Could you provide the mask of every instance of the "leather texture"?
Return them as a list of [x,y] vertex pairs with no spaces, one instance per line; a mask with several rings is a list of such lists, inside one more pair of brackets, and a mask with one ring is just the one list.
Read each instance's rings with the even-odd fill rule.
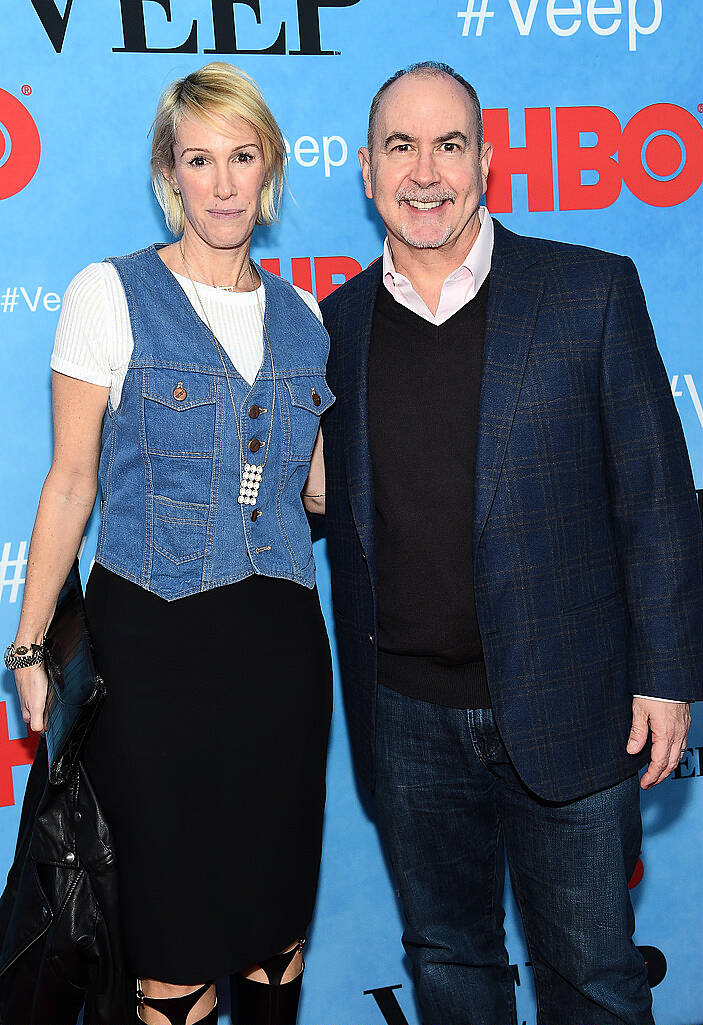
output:
[[120,939],[116,866],[109,831],[93,790],[80,762],[76,764],[63,787],[48,784],[46,745],[42,739],[31,770],[24,799],[16,854],[0,904],[0,1023],[6,1025],[74,1025],[84,1004],[84,1025],[128,1025],[136,1020],[133,982],[127,974]]
[[45,665],[49,679],[45,717],[50,783],[57,785],[64,784],[74,772],[83,743],[105,692],[104,682],[95,669],[92,645],[88,629],[77,558],[59,594],[55,612],[45,638]]

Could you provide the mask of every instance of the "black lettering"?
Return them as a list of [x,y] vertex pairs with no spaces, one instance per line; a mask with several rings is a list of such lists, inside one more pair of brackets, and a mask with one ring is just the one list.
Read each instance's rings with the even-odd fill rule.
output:
[[113,48],[113,52],[148,53],[198,53],[197,30],[197,21],[193,19],[190,33],[186,41],[179,46],[171,48],[152,48],[147,45],[144,12],[144,2],[156,2],[163,9],[166,15],[167,22],[171,23],[171,9],[170,0],[120,0],[124,44],[123,48]]
[[510,964],[510,968],[512,971],[514,977],[514,981],[515,985],[520,986],[520,982],[519,967],[517,964]]
[[698,775],[703,777],[703,746],[692,749],[698,752]]
[[325,50],[321,49],[320,20],[320,8],[343,8],[355,5],[360,0],[297,0],[300,45],[300,49],[290,51],[291,54],[306,55],[330,55],[339,53],[339,51]]
[[213,49],[206,49],[204,53],[219,54],[275,54],[284,55],[286,51],[286,29],[285,22],[281,23],[277,38],[271,45],[263,49],[240,49],[237,44],[235,22],[234,7],[238,4],[242,4],[250,8],[254,13],[257,25],[261,25],[260,0],[216,0],[212,0],[212,8],[214,39],[215,45]]
[[387,1025],[409,1025],[397,1001],[396,997],[393,990],[402,988],[401,983],[393,986],[378,988],[364,991],[364,995],[373,995]]
[[[693,749],[687,748],[684,755],[678,765],[673,771],[672,776],[675,779],[693,778],[696,774],[695,767],[690,767],[688,760],[689,754],[693,754]],[[691,768],[691,772],[683,771],[690,768]]]
[[63,16],[60,15],[54,0],[30,0],[56,52],[61,53],[73,0],[67,0]]
[[651,946],[644,945],[637,948],[644,958],[647,970],[650,988],[653,988],[660,984],[666,975],[667,971],[667,962],[665,956],[661,950]]

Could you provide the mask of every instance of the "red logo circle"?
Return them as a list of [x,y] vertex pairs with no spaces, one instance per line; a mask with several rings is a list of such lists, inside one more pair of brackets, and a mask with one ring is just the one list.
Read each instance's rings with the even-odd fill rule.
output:
[[32,91],[31,85],[25,84],[21,87],[21,91],[23,95],[27,96],[31,95]]
[[[0,200],[8,198],[20,192],[33,178],[39,164],[41,149],[41,142],[35,122],[27,109],[16,97],[0,88]],[[9,141],[9,154],[6,153]]]

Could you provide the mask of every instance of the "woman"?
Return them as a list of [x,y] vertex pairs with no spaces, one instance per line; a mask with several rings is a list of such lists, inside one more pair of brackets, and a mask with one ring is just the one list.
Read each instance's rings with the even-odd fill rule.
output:
[[[52,360],[55,448],[31,542],[23,607],[15,646],[40,644],[101,484],[101,524],[95,563],[86,586],[86,604],[98,667],[109,689],[82,758],[112,830],[119,860],[121,910],[127,957],[137,979],[138,1017],[151,1025],[217,1021],[215,977],[237,973],[239,1019],[245,1024],[295,1022],[301,980],[303,931],[311,918],[319,868],[326,749],[331,707],[331,667],[328,643],[315,586],[311,540],[301,496],[313,512],[322,495],[320,415],[334,400],[323,378],[329,342],[313,297],[253,265],[248,253],[255,224],[274,220],[282,190],[286,143],[254,81],[230,64],[212,63],[168,87],[160,100],[153,128],[152,180],[175,242],[89,266],[73,280],[66,295]],[[16,670],[24,720],[40,730],[47,681],[41,664]]]

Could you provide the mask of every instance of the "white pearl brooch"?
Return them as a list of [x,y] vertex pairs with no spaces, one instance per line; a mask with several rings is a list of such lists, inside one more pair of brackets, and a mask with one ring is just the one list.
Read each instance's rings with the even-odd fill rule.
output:
[[257,500],[262,478],[263,466],[256,466],[245,462],[243,470],[238,498],[238,504],[255,505]]

